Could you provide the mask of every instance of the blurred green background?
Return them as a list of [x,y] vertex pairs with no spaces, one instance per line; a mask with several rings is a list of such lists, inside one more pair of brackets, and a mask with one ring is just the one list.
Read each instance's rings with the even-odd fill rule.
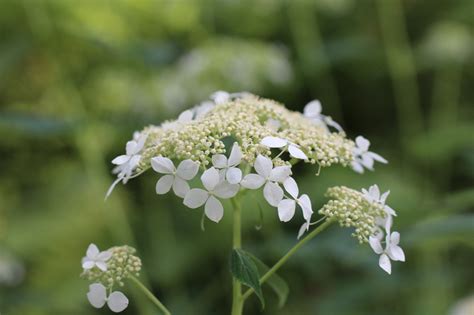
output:
[[[359,246],[348,230],[334,227],[310,243],[278,273],[288,281],[291,291],[287,305],[278,310],[274,294],[266,288],[267,306],[262,313],[255,297],[248,300],[245,314],[388,315],[474,314],[474,309],[455,312],[455,305],[463,299],[474,305],[474,62],[473,53],[474,0],[433,1],[385,0],[251,1],[42,0],[1,0],[0,11],[0,313],[12,315],[77,314],[111,314],[107,309],[96,311],[87,303],[88,282],[79,278],[81,258],[92,241],[102,249],[121,244],[136,245],[145,267],[142,278],[175,314],[229,314],[231,291],[228,259],[231,243],[231,217],[228,212],[219,225],[207,221],[205,233],[200,230],[201,210],[186,209],[175,196],[157,196],[153,189],[158,176],[152,172],[118,187],[106,203],[103,197],[112,180],[110,160],[122,153],[134,130],[175,117],[179,112],[207,98],[214,90],[247,91],[283,102],[291,109],[298,110],[315,97],[323,101],[323,112],[341,123],[351,138],[361,134],[372,140],[372,149],[391,161],[362,176],[343,168],[327,169],[314,178],[315,169],[297,167],[302,189],[311,195],[316,209],[325,202],[324,191],[330,185],[344,184],[358,189],[378,182],[382,190],[391,190],[389,204],[399,212],[394,228],[401,232],[407,263],[396,263],[391,277],[378,268],[378,258],[368,246]],[[261,223],[254,199],[248,199],[244,211],[244,247],[271,265],[294,244],[300,221],[280,224],[275,211],[259,200],[265,212],[262,230],[254,228]],[[156,314],[155,310],[130,283],[124,290],[132,301],[125,314]]]

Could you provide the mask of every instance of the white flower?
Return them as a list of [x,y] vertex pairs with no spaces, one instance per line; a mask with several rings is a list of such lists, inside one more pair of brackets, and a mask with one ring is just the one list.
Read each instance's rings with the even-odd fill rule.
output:
[[294,199],[283,199],[278,205],[278,211],[279,217],[282,222],[286,222],[290,221],[293,217],[295,213],[297,203],[301,208],[303,213],[303,217],[305,218],[306,222],[310,222],[311,218],[313,212],[311,202],[308,195],[304,194],[299,197],[299,189],[296,182],[293,178],[290,177],[285,180],[283,184],[286,190],[290,195]]
[[108,270],[107,269],[107,264],[106,262],[112,257],[112,253],[108,251],[106,251],[100,252],[98,248],[95,244],[90,244],[87,250],[86,255],[82,260],[82,265],[83,269],[87,270],[91,269],[96,266],[101,270],[104,271]]
[[380,235],[376,236],[371,236],[369,239],[370,246],[371,246],[375,253],[381,255],[379,259],[379,266],[389,274],[391,274],[391,264],[390,259],[394,261],[405,261],[405,255],[402,249],[399,245],[400,238],[400,234],[397,232],[392,232],[388,231],[385,241],[385,248],[382,247],[382,241],[383,236]]
[[384,209],[387,214],[388,215],[393,216],[397,216],[395,210],[392,209],[392,208],[385,204],[386,200],[390,193],[390,191],[388,191],[380,195],[380,191],[378,186],[377,185],[373,185],[368,189],[370,190],[362,189],[362,192],[367,201],[371,203],[378,203],[384,206]]
[[237,184],[241,182],[242,178],[242,171],[236,166],[240,165],[242,158],[242,152],[237,142],[235,142],[232,148],[229,158],[222,154],[217,154],[212,157],[212,162],[215,168],[220,170],[221,177],[226,179],[230,184]]
[[358,136],[355,140],[356,145],[353,151],[354,159],[352,163],[352,169],[358,173],[364,173],[364,167],[369,170],[373,170],[374,161],[377,161],[381,163],[387,164],[389,162],[381,156],[375,153],[368,150],[370,145],[370,141],[362,136]]
[[289,152],[290,156],[297,159],[308,160],[308,158],[304,152],[300,149],[298,145],[291,142],[285,139],[274,137],[269,136],[262,139],[261,144],[266,146],[270,148],[278,148],[286,150]]
[[304,109],[304,116],[313,121],[315,124],[324,126],[327,130],[327,126],[330,126],[334,128],[340,132],[344,132],[342,128],[339,124],[332,120],[332,118],[328,116],[322,115],[322,108],[321,104],[319,100],[313,100],[306,105]]
[[228,92],[219,90],[219,91],[214,92],[210,97],[214,102],[216,104],[221,104],[225,103],[230,100],[231,95]]
[[176,169],[173,163],[170,159],[163,157],[155,157],[151,159],[151,166],[155,171],[166,175],[159,179],[156,185],[156,194],[165,194],[169,192],[172,187],[174,192],[178,197],[184,198],[187,193],[190,189],[189,185],[187,182],[195,177],[199,169],[199,164],[193,161],[188,159],[181,162]]
[[195,119],[198,119],[204,116],[215,107],[215,104],[213,102],[209,101],[205,101],[194,107],[195,117]]
[[200,189],[199,188],[191,189],[186,195],[184,199],[184,204],[190,208],[195,209],[205,204],[205,215],[211,220],[217,223],[223,218],[223,204],[216,198],[226,199],[234,197],[238,192],[240,186],[236,184],[231,184],[225,181],[221,181],[220,175],[216,168],[212,167],[205,171],[201,176],[201,180],[206,190]]
[[134,140],[128,141],[126,145],[126,154],[118,156],[112,160],[113,165],[114,164],[118,166],[113,170],[113,174],[117,174],[117,180],[113,182],[106,194],[106,199],[108,198],[117,184],[121,181],[125,184],[131,177],[133,172],[139,164],[141,157],[140,153],[144,146],[147,138],[147,134],[142,134],[139,136],[135,131],[134,136]]
[[277,183],[283,183],[291,174],[291,166],[283,166],[273,167],[273,163],[271,159],[264,156],[258,155],[254,164],[254,168],[257,174],[249,174],[245,176],[241,183],[242,186],[248,189],[258,189],[264,185],[265,185],[263,190],[265,198],[270,205],[274,207],[277,207],[284,195],[283,189]]
[[118,291],[112,292],[108,297],[106,291],[106,287],[100,283],[94,283],[89,286],[89,292],[87,293],[87,297],[91,305],[96,308],[101,308],[107,303],[108,307],[114,312],[117,313],[121,312],[127,308],[129,303],[128,299],[122,292]]

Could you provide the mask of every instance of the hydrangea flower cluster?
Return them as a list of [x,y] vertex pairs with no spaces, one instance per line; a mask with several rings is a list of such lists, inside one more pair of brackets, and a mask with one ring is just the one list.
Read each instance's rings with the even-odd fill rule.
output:
[[86,255],[82,260],[83,273],[80,276],[94,283],[90,285],[87,296],[91,305],[97,308],[102,308],[106,303],[113,312],[122,312],[128,305],[128,299],[121,291],[112,291],[115,286],[124,287],[124,280],[134,276],[138,276],[142,266],[140,258],[133,254],[137,251],[129,246],[121,246],[113,247],[101,253],[95,244],[91,244],[88,248]]
[[[289,222],[295,215],[296,209],[300,207],[304,223],[299,235],[310,229],[313,212],[311,198],[306,194],[301,194],[297,183],[293,177],[292,166],[298,162],[317,164],[319,169],[336,164],[352,167],[355,172],[363,173],[365,169],[373,170],[374,162],[388,163],[382,156],[368,150],[371,143],[360,135],[355,142],[347,138],[341,127],[328,116],[323,115],[320,101],[313,101],[307,104],[303,113],[291,111],[275,101],[262,98],[246,92],[234,93],[218,91],[210,99],[180,114],[177,120],[167,121],[158,126],[149,126],[134,135],[134,140],[127,143],[126,154],[116,158],[112,161],[116,166],[117,179],[111,186],[110,193],[116,184],[137,176],[151,168],[160,175],[156,185],[156,193],[161,195],[171,191],[183,200],[183,204],[192,209],[203,207],[205,216],[215,223],[219,222],[224,214],[223,200],[235,197],[240,191],[262,189],[264,199],[275,209],[280,221]],[[345,187],[329,188],[327,195],[332,199],[318,212],[329,219],[337,220],[342,226],[355,227],[354,236],[362,243],[369,242],[377,254],[383,256],[383,267],[386,271],[390,260],[402,260],[398,246],[397,234],[390,231],[387,224],[396,213],[384,203],[388,194],[377,195],[374,187],[362,193]],[[387,233],[386,248],[382,248],[383,234]],[[200,181],[194,180],[200,173]]]
[[[377,185],[373,185],[367,190],[363,188],[361,192],[342,186],[338,186],[329,188],[326,193],[327,197],[331,198],[319,211],[320,214],[338,222],[342,227],[352,227],[355,229],[353,236],[358,239],[360,243],[369,243],[376,254],[380,255],[379,264],[381,268],[390,274],[391,272],[391,264],[390,259],[394,261],[405,261],[405,256],[403,250],[398,246],[401,235],[397,232],[391,232],[394,217],[397,213],[385,203],[390,191],[388,191],[381,195]],[[385,249],[382,245],[385,236]]]

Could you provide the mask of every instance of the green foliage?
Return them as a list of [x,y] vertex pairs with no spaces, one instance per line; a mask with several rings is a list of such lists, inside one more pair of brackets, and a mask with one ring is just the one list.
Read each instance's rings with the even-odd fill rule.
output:
[[243,284],[244,284],[253,289],[261,302],[262,308],[264,308],[265,304],[261,287],[259,280],[260,276],[256,265],[253,259],[248,253],[243,250],[239,249],[233,249],[230,260],[230,269],[233,276],[234,277]]

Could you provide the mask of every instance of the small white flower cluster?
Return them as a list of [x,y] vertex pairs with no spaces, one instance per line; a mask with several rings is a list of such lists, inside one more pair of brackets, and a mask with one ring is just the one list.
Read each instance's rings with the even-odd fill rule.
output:
[[89,291],[86,296],[93,307],[98,308],[102,308],[106,303],[112,311],[117,313],[126,309],[129,302],[127,297],[121,291],[112,291],[115,285],[122,286],[124,285],[123,281],[133,275],[138,276],[141,266],[141,259],[133,255],[137,251],[133,248],[128,246],[113,247],[101,253],[95,244],[90,244],[87,250],[86,255],[82,260],[83,273],[80,275],[93,283],[89,287]]
[[[403,250],[398,246],[400,238],[399,232],[391,232],[393,217],[397,215],[394,210],[384,203],[389,195],[388,191],[381,195],[377,185],[373,185],[367,190],[363,189],[361,192],[342,186],[329,188],[326,194],[331,199],[318,212],[329,219],[338,221],[341,226],[355,228],[353,236],[357,238],[360,243],[369,243],[373,250],[380,255],[379,264],[381,268],[390,274],[391,272],[391,266],[390,259],[394,261],[405,261],[405,256]],[[385,234],[385,248],[383,247],[384,239]]]

